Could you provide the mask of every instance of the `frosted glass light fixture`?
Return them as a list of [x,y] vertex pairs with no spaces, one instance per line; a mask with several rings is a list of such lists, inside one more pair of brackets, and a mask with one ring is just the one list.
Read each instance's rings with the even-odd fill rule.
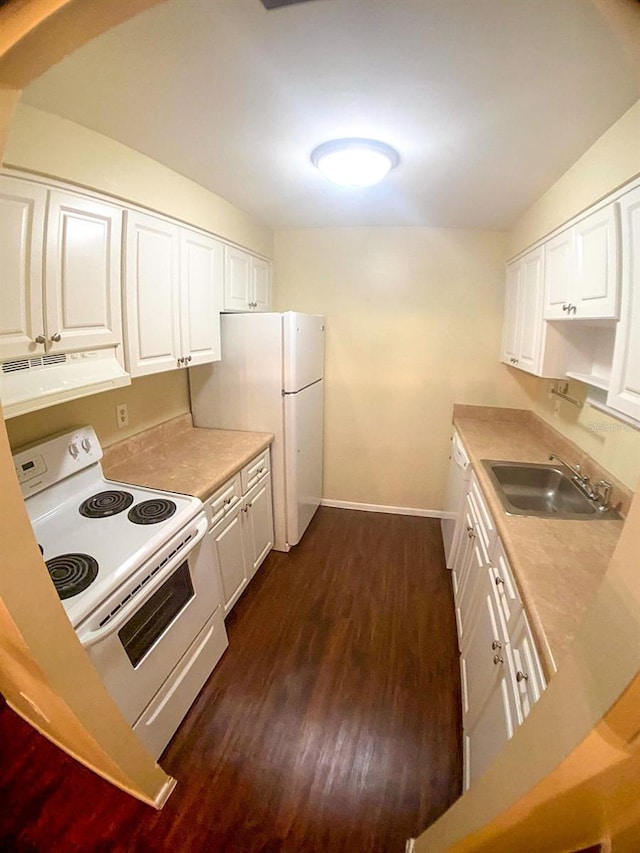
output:
[[314,149],[311,155],[312,162],[329,180],[338,185],[350,187],[366,187],[378,184],[399,161],[398,153],[391,146],[375,140],[356,138],[327,141]]

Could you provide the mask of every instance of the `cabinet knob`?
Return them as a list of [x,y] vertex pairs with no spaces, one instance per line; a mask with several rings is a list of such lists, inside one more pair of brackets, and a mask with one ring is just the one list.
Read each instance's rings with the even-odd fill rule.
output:
[[51,342],[56,342],[54,343],[60,342],[61,338],[61,334],[59,332],[55,332],[57,333],[52,334],[50,338]]
[[495,581],[495,585],[498,586],[502,584],[504,584],[504,578],[503,580],[500,576],[496,576]]
[[260,475],[263,473],[264,473],[265,469],[264,467],[259,467],[261,468],[257,469],[257,474]]
[[192,361],[192,355],[189,355],[184,359],[185,363],[188,363]]
[[567,311],[569,310],[570,305],[567,303],[563,303],[562,306],[562,310],[566,312]]
[[185,362],[185,359],[181,357],[182,358],[178,358],[177,361],[178,366],[179,366]]
[[40,334],[35,337],[34,342],[38,344],[44,344],[46,343],[46,339],[44,335]]
[[499,665],[504,663],[503,659],[500,655],[496,654],[495,656],[494,654],[493,661],[494,665]]
[[467,529],[468,538],[472,539],[476,536],[475,532],[472,527],[468,526]]
[[495,639],[492,643],[492,650],[500,650],[502,647],[502,643],[499,641],[495,641]]
[[529,675],[521,671],[517,671],[516,678],[517,682],[528,681]]

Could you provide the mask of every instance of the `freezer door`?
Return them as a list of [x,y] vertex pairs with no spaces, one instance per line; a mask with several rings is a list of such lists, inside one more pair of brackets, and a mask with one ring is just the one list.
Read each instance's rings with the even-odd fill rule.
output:
[[320,315],[305,314],[297,312],[284,312],[283,317],[284,347],[284,392],[296,392],[324,377],[324,338],[325,318]]
[[287,539],[290,547],[298,543],[317,509],[322,496],[323,450],[323,381],[318,381],[299,392],[285,396],[285,438],[287,525]]

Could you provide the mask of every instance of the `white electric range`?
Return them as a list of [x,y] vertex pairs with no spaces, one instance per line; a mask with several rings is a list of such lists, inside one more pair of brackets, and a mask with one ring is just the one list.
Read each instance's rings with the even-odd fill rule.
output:
[[72,626],[128,722],[157,757],[174,732],[227,645],[215,557],[207,535],[208,524],[202,502],[194,497],[106,480],[101,467],[102,450],[93,429],[87,426],[15,452],[14,462],[31,523],[51,579]]

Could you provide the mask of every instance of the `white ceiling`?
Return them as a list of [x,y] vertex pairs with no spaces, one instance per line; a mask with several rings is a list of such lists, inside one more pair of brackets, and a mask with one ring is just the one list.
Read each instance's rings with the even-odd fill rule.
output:
[[[589,0],[318,0],[267,12],[258,0],[169,0],[98,38],[48,72],[26,90],[25,101],[83,124],[146,154],[207,187],[274,228],[373,225],[427,225],[447,227],[505,228],[639,97],[637,79],[628,59]],[[310,164],[309,153],[318,143],[341,136],[370,136],[392,144],[402,157],[399,167],[378,187],[358,191],[331,186]]]

